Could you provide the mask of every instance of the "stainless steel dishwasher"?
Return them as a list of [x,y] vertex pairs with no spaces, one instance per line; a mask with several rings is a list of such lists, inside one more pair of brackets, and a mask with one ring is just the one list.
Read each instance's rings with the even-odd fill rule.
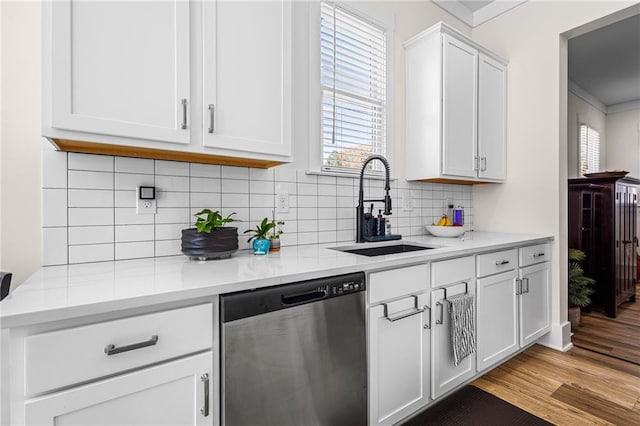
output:
[[367,421],[367,378],[365,337],[365,281],[363,273],[350,274],[225,295],[221,296],[222,380],[222,423],[228,426],[264,425],[327,425],[365,425]]

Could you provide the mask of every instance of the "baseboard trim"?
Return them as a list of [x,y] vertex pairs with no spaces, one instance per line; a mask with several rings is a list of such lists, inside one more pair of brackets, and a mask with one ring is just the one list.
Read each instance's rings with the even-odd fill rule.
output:
[[555,350],[565,352],[574,347],[571,341],[571,325],[569,321],[565,321],[564,323],[552,324],[551,331],[547,334],[539,339],[537,343]]

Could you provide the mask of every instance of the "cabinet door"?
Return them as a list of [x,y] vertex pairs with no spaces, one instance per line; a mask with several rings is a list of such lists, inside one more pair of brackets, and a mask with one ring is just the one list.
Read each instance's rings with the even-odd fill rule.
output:
[[[426,294],[412,296],[393,303],[407,309],[394,314],[388,309],[385,313],[385,304],[368,309],[369,339],[369,425],[388,425],[393,424],[427,404],[429,397],[429,333],[429,311],[415,312],[415,306],[423,310],[428,303]],[[401,317],[404,311],[407,316]],[[413,298],[417,296],[417,303]]]
[[288,156],[291,152],[291,88],[292,81],[291,68],[291,2],[284,0],[239,2],[227,1],[207,2],[203,3],[204,64],[204,117],[203,124],[204,146],[209,147],[257,153]]
[[51,89],[51,125],[55,128],[118,136],[187,144],[190,140],[188,117],[189,107],[189,33],[189,1],[140,1],[126,2],[66,0],[51,2],[50,23],[50,51],[51,80],[43,82]]
[[476,119],[477,115],[477,74],[478,52],[470,46],[446,34],[443,37],[443,133],[442,174],[466,177],[476,177],[477,137]]
[[479,177],[487,179],[504,180],[506,176],[505,169],[506,141],[506,66],[482,54],[479,54],[478,85],[478,153],[480,160]]
[[520,327],[520,344],[523,347],[533,342],[543,335],[550,331],[551,325],[551,289],[550,266],[549,262],[543,263],[520,269],[520,276],[522,288],[519,303]]
[[517,271],[512,271],[477,280],[477,368],[479,372],[495,364],[519,349],[518,332],[518,319],[516,285]]
[[[431,344],[432,350],[431,366],[432,388],[433,399],[437,398],[473,377],[476,371],[476,354],[472,354],[463,360],[458,366],[454,366],[451,332],[451,323],[448,303],[444,299],[445,290],[441,288],[432,291],[431,303],[432,309],[432,340]],[[451,285],[447,287],[447,298],[465,291],[465,283]],[[470,293],[475,294],[475,280],[470,280],[466,285]]]
[[[29,400],[25,403],[25,425],[31,425],[154,425],[212,425],[215,414],[211,410],[213,403],[212,352],[171,362],[87,385],[77,387],[42,397]],[[204,374],[208,374],[208,381],[202,379]]]

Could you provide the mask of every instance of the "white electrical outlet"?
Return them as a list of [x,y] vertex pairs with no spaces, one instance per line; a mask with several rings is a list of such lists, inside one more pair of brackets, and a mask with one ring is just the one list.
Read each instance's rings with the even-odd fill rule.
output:
[[143,200],[138,198],[136,201],[136,214],[156,214],[156,200]]
[[281,192],[276,195],[276,212],[281,213],[288,213],[289,211],[289,194],[286,192]]

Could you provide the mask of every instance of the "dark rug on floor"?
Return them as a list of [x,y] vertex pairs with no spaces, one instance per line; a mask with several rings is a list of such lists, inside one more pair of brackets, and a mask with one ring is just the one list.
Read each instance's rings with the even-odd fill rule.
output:
[[468,385],[440,401],[415,417],[405,422],[402,426],[466,425],[489,426],[507,425],[511,426],[518,425],[526,426],[553,425],[546,421],[510,404],[503,400],[472,385]]

